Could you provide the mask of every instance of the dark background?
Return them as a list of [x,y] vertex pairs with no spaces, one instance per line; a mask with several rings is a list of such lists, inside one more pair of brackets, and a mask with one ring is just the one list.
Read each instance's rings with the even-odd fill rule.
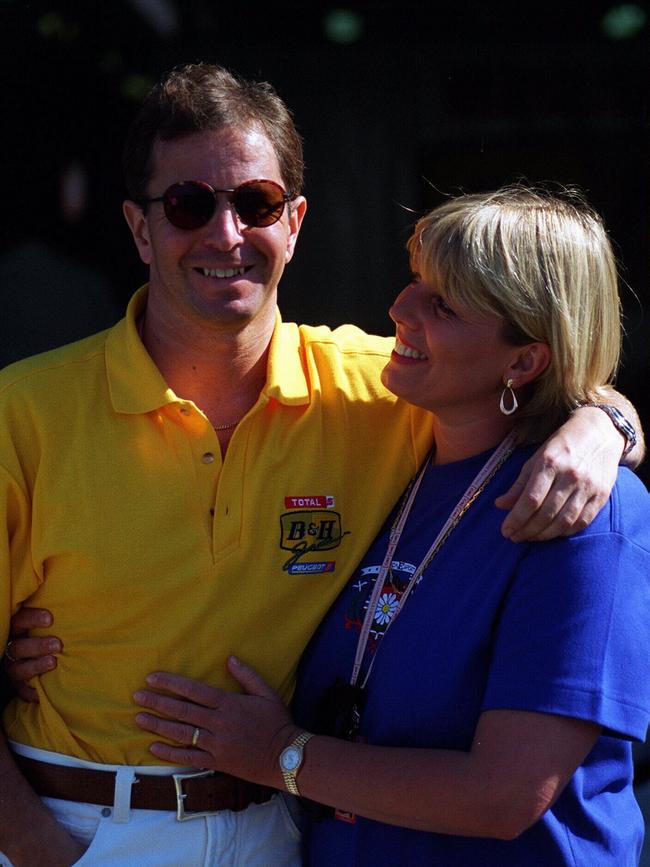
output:
[[[650,4],[544,2],[352,3],[339,8],[326,3],[223,4],[209,0],[120,0],[108,3],[0,1],[3,140],[2,217],[0,280],[3,313],[0,328],[0,363],[81,336],[113,322],[144,275],[122,217],[121,143],[141,96],[162,72],[178,62],[205,60],[221,63],[246,76],[270,80],[291,108],[305,141],[309,209],[296,254],[283,279],[281,301],[284,318],[335,325],[350,320],[378,333],[393,333],[385,310],[408,274],[404,244],[415,217],[450,193],[482,191],[517,179],[579,185],[604,217],[620,257],[626,338],[619,388],[632,398],[650,428],[648,295],[650,214],[648,93],[650,58]],[[646,465],[639,471],[648,484],[650,476]]]

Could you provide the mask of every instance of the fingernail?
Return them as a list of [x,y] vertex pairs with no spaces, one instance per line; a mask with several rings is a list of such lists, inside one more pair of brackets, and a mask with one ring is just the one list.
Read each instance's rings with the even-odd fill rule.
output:
[[133,695],[134,700],[138,703],[143,703],[145,700],[145,693],[141,691],[136,691]]
[[52,615],[48,612],[41,612],[38,616],[38,621],[39,625],[44,626],[50,626],[52,623]]
[[241,666],[242,664],[238,657],[234,656],[235,655],[230,655],[229,660],[232,665],[237,666]]
[[46,657],[44,661],[44,665],[46,669],[46,670],[50,670],[56,667],[56,662],[55,658],[51,657]]
[[157,675],[154,673],[152,673],[147,675],[145,679],[148,684],[153,685],[157,682]]
[[47,650],[51,652],[58,652],[62,649],[60,641],[57,639],[48,639],[46,646]]

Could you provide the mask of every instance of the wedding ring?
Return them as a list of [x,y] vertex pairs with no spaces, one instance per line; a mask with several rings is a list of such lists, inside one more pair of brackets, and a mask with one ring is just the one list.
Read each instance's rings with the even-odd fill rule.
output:
[[18,660],[11,654],[10,649],[13,642],[14,641],[9,641],[6,646],[4,653],[4,656],[11,662],[17,662]]
[[196,727],[195,726],[194,730],[191,743],[192,746],[196,748],[198,741],[200,734],[200,728]]

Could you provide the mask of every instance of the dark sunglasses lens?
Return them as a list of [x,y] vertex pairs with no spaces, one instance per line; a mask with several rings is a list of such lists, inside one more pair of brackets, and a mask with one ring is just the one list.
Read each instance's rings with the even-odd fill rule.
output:
[[213,192],[208,188],[195,183],[188,183],[173,184],[164,194],[164,208],[167,219],[175,226],[182,229],[197,229],[207,224],[215,212],[215,198]]
[[282,187],[271,182],[255,182],[248,184],[244,184],[237,188],[233,196],[233,204],[241,220],[247,225],[253,227],[268,227],[278,221],[282,215],[285,204]]

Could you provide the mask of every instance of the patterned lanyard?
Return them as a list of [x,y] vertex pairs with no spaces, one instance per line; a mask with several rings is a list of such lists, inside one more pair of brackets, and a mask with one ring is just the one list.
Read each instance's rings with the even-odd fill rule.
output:
[[[512,431],[501,443],[470,484],[452,512],[409,581],[386,628],[379,638],[383,638],[390,627],[395,621],[411,591],[462,518],[499,469],[512,453],[515,446],[515,435]],[[399,512],[391,529],[387,549],[370,598],[358,642],[350,683],[352,687],[356,685],[365,655],[370,632],[379,597],[383,589],[386,577],[391,567],[394,555],[407,521],[429,462],[429,457],[424,463],[418,475],[405,494]],[[376,655],[375,654],[360,688],[364,689],[368,681]]]

